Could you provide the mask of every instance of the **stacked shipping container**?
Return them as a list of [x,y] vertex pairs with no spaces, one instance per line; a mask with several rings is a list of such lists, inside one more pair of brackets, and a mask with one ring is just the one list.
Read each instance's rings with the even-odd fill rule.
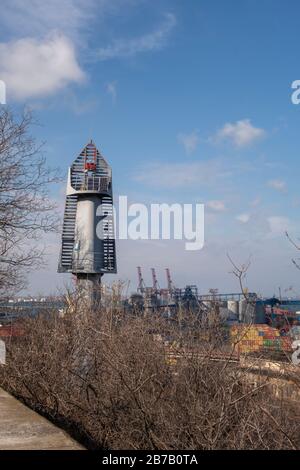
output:
[[232,326],[230,331],[231,343],[237,345],[239,352],[245,354],[255,352],[271,351],[284,352],[291,352],[292,350],[291,343],[292,345],[292,339],[288,336],[280,336],[280,332],[278,330],[267,325],[257,325],[236,325]]

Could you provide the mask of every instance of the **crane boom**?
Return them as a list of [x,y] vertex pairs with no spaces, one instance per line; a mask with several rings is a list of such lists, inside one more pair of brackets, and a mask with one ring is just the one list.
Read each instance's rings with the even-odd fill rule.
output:
[[154,292],[157,292],[158,290],[158,283],[155,270],[154,268],[151,268],[152,278],[153,288]]
[[143,293],[145,289],[144,288],[145,286],[144,281],[142,275],[142,271],[141,267],[137,267],[138,277],[138,291],[142,293]]
[[167,282],[168,289],[171,293],[173,290],[173,283],[171,278],[170,269],[168,268],[166,268]]

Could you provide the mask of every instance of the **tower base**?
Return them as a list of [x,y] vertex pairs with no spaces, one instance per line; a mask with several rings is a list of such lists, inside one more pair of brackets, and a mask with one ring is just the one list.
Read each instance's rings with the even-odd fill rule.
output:
[[102,274],[92,274],[76,273],[77,282],[76,283],[76,287],[78,298],[80,302],[80,308],[85,310],[94,312],[100,307],[101,297],[101,280]]

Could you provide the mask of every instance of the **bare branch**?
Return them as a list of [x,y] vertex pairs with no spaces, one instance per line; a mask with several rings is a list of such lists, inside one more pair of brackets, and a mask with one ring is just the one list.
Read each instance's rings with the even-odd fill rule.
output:
[[18,120],[9,109],[5,107],[0,109],[0,292],[7,292],[7,288],[15,292],[24,286],[25,279],[24,275],[31,269],[42,263],[43,257],[43,251],[39,246],[39,241],[43,234],[57,230],[58,218],[55,212],[56,204],[49,196],[49,189],[52,184],[60,181],[57,170],[51,170],[48,166],[42,148],[42,144],[37,143],[30,133],[31,128],[36,124],[32,114],[26,110]]

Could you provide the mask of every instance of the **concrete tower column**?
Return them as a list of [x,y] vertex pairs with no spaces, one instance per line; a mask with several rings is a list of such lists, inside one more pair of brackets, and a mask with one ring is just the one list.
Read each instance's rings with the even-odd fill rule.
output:
[[85,309],[90,312],[97,311],[100,305],[101,299],[101,280],[102,274],[93,274],[77,273],[77,293],[79,302],[79,306],[83,313]]

